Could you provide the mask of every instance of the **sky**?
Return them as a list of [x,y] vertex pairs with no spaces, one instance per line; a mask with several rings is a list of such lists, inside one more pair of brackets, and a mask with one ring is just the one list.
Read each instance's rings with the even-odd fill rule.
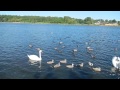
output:
[[55,16],[60,17],[69,16],[73,18],[81,19],[85,19],[86,17],[90,17],[94,19],[104,19],[105,20],[106,19],[111,20],[116,19],[114,20],[120,21],[120,11],[0,11],[0,15],[14,15],[27,16],[25,15],[34,16]]

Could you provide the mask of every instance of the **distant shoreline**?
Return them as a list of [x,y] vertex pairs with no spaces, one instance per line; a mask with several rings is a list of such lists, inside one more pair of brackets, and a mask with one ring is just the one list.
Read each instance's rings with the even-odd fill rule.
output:
[[67,25],[78,25],[82,26],[80,25],[89,26],[120,26],[120,25],[114,25],[110,24],[106,25],[108,24],[104,25],[100,25],[90,24],[72,24],[60,23],[46,23],[40,22],[36,23],[38,22],[33,23],[29,22],[0,22],[1,23],[17,23],[15,24],[19,23],[17,24],[22,23],[35,24],[54,24]]

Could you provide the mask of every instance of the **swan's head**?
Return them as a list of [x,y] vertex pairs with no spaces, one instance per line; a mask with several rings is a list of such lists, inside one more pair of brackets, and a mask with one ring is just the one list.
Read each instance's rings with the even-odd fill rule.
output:
[[53,58],[52,61],[53,62],[54,62]]
[[74,66],[73,62],[72,65],[73,66]]
[[41,52],[43,51],[39,48],[35,48],[39,51]]

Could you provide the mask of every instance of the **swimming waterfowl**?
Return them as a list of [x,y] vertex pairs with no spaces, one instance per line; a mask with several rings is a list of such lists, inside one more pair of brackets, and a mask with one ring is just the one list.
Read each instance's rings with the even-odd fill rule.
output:
[[95,56],[91,54],[91,57],[94,58],[95,58]]
[[63,60],[61,60],[60,63],[67,63],[67,60],[65,59]]
[[91,47],[87,47],[87,50],[92,51],[93,49]]
[[97,68],[93,68],[93,70],[98,72],[102,70],[101,69],[100,67],[95,67]]
[[42,50],[39,50],[39,56],[35,55],[27,55],[30,60],[41,61],[42,60],[41,55]]
[[47,64],[53,64],[54,62],[53,58],[52,61],[48,61]]
[[81,67],[83,67],[84,63],[82,63],[78,65]]
[[74,52],[77,52],[77,49],[73,49]]
[[29,47],[32,47],[32,45],[29,45]]
[[114,56],[112,59],[112,63],[115,68],[120,69],[120,57]]
[[67,68],[73,68],[74,66],[73,62],[72,65],[66,65]]
[[61,66],[60,63],[60,61],[58,64],[54,65],[54,68],[57,68]]
[[57,50],[57,48],[53,48],[56,50]]
[[93,66],[93,63],[89,62],[88,61],[89,66]]
[[59,42],[59,44],[62,44],[64,42]]

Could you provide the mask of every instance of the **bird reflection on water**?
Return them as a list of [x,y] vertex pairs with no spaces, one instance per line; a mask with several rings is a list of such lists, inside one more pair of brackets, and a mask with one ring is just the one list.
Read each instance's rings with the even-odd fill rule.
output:
[[39,66],[40,70],[41,68],[41,61],[30,60],[29,58],[30,65]]

